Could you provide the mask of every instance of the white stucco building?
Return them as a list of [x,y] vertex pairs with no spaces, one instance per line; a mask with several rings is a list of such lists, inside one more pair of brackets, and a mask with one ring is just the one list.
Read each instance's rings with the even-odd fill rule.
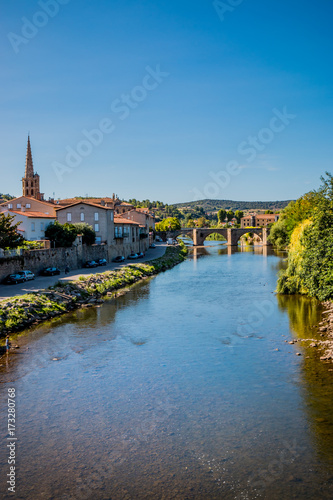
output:
[[14,216],[13,223],[21,222],[18,228],[19,233],[23,236],[25,240],[31,241],[38,240],[45,240],[45,230],[47,225],[55,221],[56,217],[53,215],[42,213],[43,212],[23,211],[5,210],[1,212],[5,215],[8,214]]

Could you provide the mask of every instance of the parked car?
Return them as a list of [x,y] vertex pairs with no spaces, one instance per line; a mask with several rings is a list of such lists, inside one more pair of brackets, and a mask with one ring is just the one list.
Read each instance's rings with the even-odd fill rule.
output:
[[163,242],[162,238],[160,236],[156,236],[155,240],[157,241],[155,242]]
[[25,271],[20,271],[16,274],[18,274],[25,277],[25,281],[31,280],[34,280],[35,278],[35,274],[28,270],[23,270]]
[[19,274],[10,274],[3,279],[2,283],[5,284],[11,284],[22,283],[26,281],[25,277]]
[[107,260],[103,258],[104,259],[101,259],[97,260],[97,265],[100,266],[106,266],[107,262]]
[[84,265],[85,268],[94,268],[98,266],[97,262],[93,260],[88,260],[90,261],[86,261],[86,263]]
[[60,275],[60,271],[61,272],[58,268],[53,267],[49,267],[45,269],[40,273],[44,276],[47,276]]
[[156,246],[153,242],[149,247],[149,248],[154,249],[156,248]]
[[138,259],[138,254],[136,253],[131,253],[128,257],[128,259],[132,260],[137,259]]
[[118,256],[114,258],[113,257],[112,262],[118,262],[116,263],[122,262],[126,259],[125,258],[124,256]]
[[136,258],[143,258],[145,255],[145,253],[141,252],[137,254],[139,256]]

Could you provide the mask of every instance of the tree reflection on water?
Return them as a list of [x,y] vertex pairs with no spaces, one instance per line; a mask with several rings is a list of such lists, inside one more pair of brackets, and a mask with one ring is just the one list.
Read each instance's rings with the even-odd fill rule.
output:
[[[300,374],[302,378],[303,394],[309,421],[319,458],[326,466],[333,467],[333,363],[319,360],[322,350],[310,346],[310,342],[301,342],[303,354]],[[291,330],[297,339],[305,339],[324,340],[317,327],[322,318],[322,307],[316,299],[297,295],[277,295],[279,309],[288,313]]]

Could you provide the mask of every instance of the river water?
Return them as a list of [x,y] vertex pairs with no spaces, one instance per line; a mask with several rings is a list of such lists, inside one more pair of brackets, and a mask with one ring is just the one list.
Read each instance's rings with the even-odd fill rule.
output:
[[315,301],[300,297],[278,297],[274,294],[277,272],[283,265],[283,255],[257,247],[242,247],[232,251],[218,242],[207,242],[205,248],[192,250],[188,260],[173,269],[135,286],[126,294],[110,300],[100,307],[80,310],[54,320],[18,336],[19,349],[0,360],[1,436],[1,465],[0,498],[11,498],[15,496],[7,491],[6,475],[9,471],[7,440],[7,389],[15,387],[17,404],[16,499],[224,499],[333,499],[333,366],[320,362],[316,349],[286,342],[294,338],[318,338],[319,308]]

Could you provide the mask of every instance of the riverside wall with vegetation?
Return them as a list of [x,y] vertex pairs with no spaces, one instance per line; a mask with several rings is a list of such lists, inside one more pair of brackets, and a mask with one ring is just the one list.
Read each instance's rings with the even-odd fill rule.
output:
[[10,298],[0,302],[0,336],[4,337],[8,334],[20,331],[49,319],[81,307],[92,307],[97,304],[104,303],[104,296],[111,296],[118,290],[129,286],[137,282],[167,270],[184,261],[187,254],[187,248],[181,243],[175,247],[168,247],[164,256],[148,262],[131,264],[116,270],[82,276],[76,281],[57,283],[49,289]]

